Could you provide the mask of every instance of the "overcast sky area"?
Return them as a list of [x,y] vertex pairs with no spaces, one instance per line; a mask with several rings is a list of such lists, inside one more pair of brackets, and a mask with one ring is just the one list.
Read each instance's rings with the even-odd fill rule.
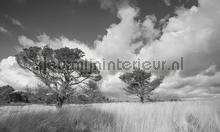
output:
[[[18,53],[21,48],[36,46],[42,47],[47,45],[55,49],[63,47],[78,48],[84,51],[87,59],[102,60],[114,60],[118,59],[129,61],[133,61],[138,59],[151,61],[156,60],[166,60],[168,63],[172,61],[178,60],[182,57],[184,60],[184,70],[176,70],[152,71],[155,76],[165,76],[165,79],[158,89],[154,92],[161,95],[171,95],[185,98],[194,97],[212,97],[220,94],[220,57],[220,40],[219,36],[220,32],[220,0],[153,0],[0,0],[0,42],[1,46],[0,59],[0,85],[10,85],[17,89],[27,88],[25,87],[35,88],[39,81],[30,73],[20,68],[16,63],[14,55]],[[119,70],[101,71],[103,78],[100,83],[100,87],[103,92],[109,96],[116,98],[125,96],[121,89],[125,86],[118,77],[121,73],[126,72]]]

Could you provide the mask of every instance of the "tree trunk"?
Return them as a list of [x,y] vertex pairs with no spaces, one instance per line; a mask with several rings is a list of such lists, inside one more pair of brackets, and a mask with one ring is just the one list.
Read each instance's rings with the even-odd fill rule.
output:
[[140,98],[140,102],[143,103],[144,103],[144,97],[142,95]]
[[57,100],[56,108],[57,107],[58,108],[62,108],[64,102],[64,98],[63,97],[59,97],[58,95]]

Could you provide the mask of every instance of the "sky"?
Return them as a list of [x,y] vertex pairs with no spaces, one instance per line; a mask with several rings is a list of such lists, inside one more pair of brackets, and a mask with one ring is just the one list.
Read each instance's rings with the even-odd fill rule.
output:
[[[162,95],[171,95],[184,98],[217,96],[220,92],[220,83],[219,79],[220,75],[219,69],[220,63],[220,59],[218,58],[220,47],[219,41],[220,27],[219,21],[220,17],[219,0],[154,0],[37,0],[0,0],[0,42],[1,46],[0,59],[0,85],[4,85],[8,84],[18,89],[26,87],[35,87],[39,80],[30,73],[20,68],[17,64],[13,55],[17,54],[21,48],[33,46],[43,46],[48,45],[54,48],[68,47],[73,48],[80,48],[86,53],[86,57],[101,61],[104,57],[107,60],[115,60],[119,58],[122,60],[133,61],[137,59],[144,60],[166,60],[169,64],[174,60],[179,60],[182,56],[184,59],[184,70],[176,70],[152,71],[155,76],[165,76],[164,81],[155,92]],[[108,95],[116,98],[126,96],[121,89],[124,85],[122,81],[118,78],[121,73],[126,72],[119,70],[100,71],[104,79],[100,83],[101,90]]]

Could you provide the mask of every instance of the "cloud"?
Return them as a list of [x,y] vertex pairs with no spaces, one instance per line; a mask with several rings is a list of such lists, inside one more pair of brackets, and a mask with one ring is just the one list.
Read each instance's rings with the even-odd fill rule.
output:
[[119,78],[119,77],[121,73],[122,72],[117,72],[119,73],[113,74],[115,75],[109,74],[105,76],[104,75],[103,82],[101,84],[101,89],[105,96],[109,97],[109,98],[113,99],[128,100],[130,98],[131,100],[131,97],[130,97],[123,92],[122,87],[123,89],[126,85],[123,83],[122,82]]
[[20,27],[23,28],[23,27],[22,23],[18,20],[14,18],[11,18],[12,24]]
[[166,6],[170,6],[171,4],[171,0],[163,0],[166,5]]
[[9,31],[3,27],[0,26],[0,33],[9,33]]
[[133,0],[97,0],[100,2],[100,6],[102,9],[109,10],[113,13],[114,13],[118,12],[121,8],[128,7],[129,7],[135,3],[135,0],[131,1]]
[[1,80],[0,81],[0,86],[3,86],[8,85],[6,83]]
[[95,46],[96,44],[95,50],[98,56],[100,56],[108,60],[112,60],[113,61],[117,59],[130,61],[136,59],[137,49],[139,49],[145,45],[145,43],[149,42],[153,40],[158,36],[159,32],[157,29],[154,29],[154,22],[157,19],[153,16],[146,16],[145,21],[141,22],[135,18],[139,15],[139,9],[135,8],[128,6],[130,7],[121,8],[118,12],[117,17],[122,20],[117,24],[112,24],[107,30],[107,34],[103,36],[103,38],[104,39],[95,41]]
[[35,38],[37,38],[37,41],[33,41],[33,40],[23,35],[18,37],[18,39],[20,46],[18,49],[34,46],[43,47],[47,45],[54,49],[56,49],[64,47],[74,48],[78,48],[85,52],[85,58],[89,59],[93,59],[97,58],[97,57],[93,50],[89,48],[86,44],[75,39],[71,40],[63,36],[62,36],[58,38],[52,38],[46,34],[44,33],[41,35],[39,35]]
[[[141,34],[139,30],[139,23],[134,20],[138,13],[138,10],[133,9],[135,8],[128,7],[130,8],[125,8],[121,9],[118,13],[118,16],[121,20],[122,21],[118,24],[112,24],[110,28],[108,29],[107,30],[107,34],[105,35],[101,41],[96,41],[96,51],[98,55],[104,57],[105,59],[114,60],[117,58],[128,59],[135,55],[132,53],[134,50],[136,48],[131,46],[132,41],[136,39],[137,37],[141,35]],[[123,53],[122,51],[123,49]]]
[[21,89],[29,87],[34,88],[36,88],[37,84],[41,83],[35,78],[33,74],[24,70],[19,67],[15,59],[15,57],[11,56],[7,58],[2,60],[0,63],[0,85],[10,85],[15,88],[17,89]]
[[23,36],[19,36],[18,39],[19,43],[24,47],[28,47],[35,46],[36,45],[34,41],[30,39],[29,39],[25,36],[21,35]]
[[[219,15],[218,13],[219,9],[214,9],[215,6],[211,4],[208,5],[201,1],[199,8],[193,7],[189,10],[182,9],[177,12],[178,16],[170,18],[168,24],[163,30],[163,34],[160,39],[153,42],[148,46],[144,47],[140,52],[140,57],[149,60],[155,59],[164,60],[178,60],[178,58],[183,57],[184,59],[184,69],[181,73],[181,75],[186,76],[190,76],[198,74],[199,72],[208,68],[210,64],[219,66],[220,60],[216,57],[219,53],[220,48],[218,35],[220,26],[218,22],[219,22]],[[217,1],[215,4],[220,5]]]
[[9,15],[5,14],[0,14],[0,17],[2,17],[2,19],[5,19],[3,20],[7,22],[7,25],[11,26],[15,26],[19,27],[23,29],[24,27],[22,23],[20,23],[22,22],[17,19]]
[[[219,94],[220,92],[220,81],[219,83],[220,72],[217,72],[213,75],[208,75],[203,72],[194,76],[182,78],[179,73],[180,72],[172,72],[164,81],[164,82],[157,91],[158,92],[164,93],[175,94],[181,97],[200,96],[211,96],[215,94]],[[216,70],[212,65],[208,70]]]
[[70,0],[73,2],[77,2],[81,4],[85,3],[89,0]]
[[[177,16],[175,17],[169,18],[167,25],[163,30],[163,33],[159,40],[155,40],[147,46],[141,49],[139,57],[146,60],[165,60],[169,62],[173,60],[178,60],[178,58],[183,57],[184,59],[184,70],[172,73],[165,79],[163,85],[160,87],[165,91],[181,94],[181,96],[185,96],[193,94],[196,95],[204,95],[210,93],[219,93],[220,86],[217,80],[219,77],[219,73],[220,59],[216,56],[219,56],[220,47],[219,43],[220,25],[219,23],[220,19],[220,10],[218,7],[220,4],[219,0],[214,0],[210,2],[203,0],[199,0],[200,7],[193,7],[189,10],[181,8],[182,9],[177,10]],[[205,73],[207,74],[200,74]]]
[[116,91],[120,92],[123,87],[125,86],[122,82],[121,84],[121,79],[120,81],[119,77],[121,73],[119,71],[118,73],[114,75],[110,75],[104,76],[106,77],[102,80],[104,80],[102,84],[102,88],[104,89],[101,89],[105,92],[109,92],[114,91],[114,92]]

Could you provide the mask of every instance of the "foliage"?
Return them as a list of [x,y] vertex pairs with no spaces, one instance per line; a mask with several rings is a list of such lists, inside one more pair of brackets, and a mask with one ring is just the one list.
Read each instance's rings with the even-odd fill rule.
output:
[[0,87],[0,104],[4,104],[9,102],[10,101],[9,98],[9,94],[13,92],[14,90],[11,86],[7,85],[5,86]]
[[144,102],[144,98],[146,98],[150,100],[150,96],[151,92],[157,88],[161,83],[163,79],[164,78],[157,78],[152,81],[150,80],[152,75],[150,72],[147,72],[143,70],[139,69],[135,69],[132,73],[126,73],[120,76],[120,79],[128,85],[123,89],[129,94],[134,95],[135,95],[139,97],[141,102],[143,103]]
[[56,97],[58,107],[59,106],[61,106],[68,97],[70,95],[74,94],[77,87],[74,87],[77,85],[90,79],[90,80],[99,81],[101,78],[100,73],[95,64],[91,62],[89,62],[83,59],[84,55],[84,52],[77,48],[73,49],[67,48],[67,47],[59,49],[51,49],[50,47],[46,46],[42,48],[38,47],[31,47],[23,49],[17,56],[16,54],[16,59],[20,67],[21,67],[30,71],[46,85]]

